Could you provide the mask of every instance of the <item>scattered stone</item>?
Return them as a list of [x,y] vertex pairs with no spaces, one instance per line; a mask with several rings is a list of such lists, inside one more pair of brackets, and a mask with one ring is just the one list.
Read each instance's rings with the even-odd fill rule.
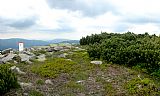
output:
[[98,65],[102,64],[102,61],[91,61],[90,63]]
[[63,49],[59,51],[61,51],[62,52],[70,50],[68,49]]
[[80,83],[84,82],[84,80],[80,80],[75,83]]
[[17,64],[19,62],[15,61],[14,60],[14,64]]
[[31,57],[29,55],[25,54],[19,54],[19,55],[21,59],[21,61],[29,61],[29,60]]
[[0,58],[0,64],[3,64],[2,60]]
[[53,48],[55,49],[53,50],[58,51],[63,50],[63,47],[59,46],[57,46]]
[[67,59],[65,60],[72,61],[71,59]]
[[47,84],[49,84],[53,85],[52,81],[48,79],[44,82]]
[[14,49],[11,48],[7,48],[9,49],[6,49],[2,51],[2,55],[7,54],[8,54]]
[[25,61],[27,62],[25,63],[32,64],[32,62],[30,61]]
[[80,51],[84,51],[86,49],[78,48],[80,47],[75,47],[76,49]]
[[42,54],[36,57],[39,58],[36,60],[41,61],[45,61],[46,59],[44,54]]
[[49,52],[54,52],[56,50],[54,48],[50,47],[51,48],[47,48],[46,51]]
[[86,96],[86,95],[82,93],[79,93],[76,95],[81,96]]
[[32,87],[32,85],[34,84],[30,83],[19,82],[19,83],[22,88],[27,87]]
[[138,74],[138,78],[142,80],[140,76],[140,74]]
[[27,55],[28,55],[33,58],[34,56],[35,58],[35,54],[31,53],[33,52],[27,51],[22,52]]
[[14,66],[13,65],[10,69],[15,72],[19,74],[26,74],[26,73],[21,71],[18,67]]
[[0,58],[2,58],[6,55],[1,55],[0,53]]
[[73,54],[75,52],[68,52],[69,54]]
[[29,94],[27,93],[23,93],[24,96],[29,96]]
[[2,58],[1,60],[4,64],[5,63],[8,61],[12,60],[14,57],[15,56],[17,55],[12,53],[11,53],[10,52],[7,56]]
[[66,53],[62,53],[64,54],[61,54],[57,57],[62,58],[67,58],[65,57],[69,54]]
[[107,82],[111,82],[111,79],[108,79]]

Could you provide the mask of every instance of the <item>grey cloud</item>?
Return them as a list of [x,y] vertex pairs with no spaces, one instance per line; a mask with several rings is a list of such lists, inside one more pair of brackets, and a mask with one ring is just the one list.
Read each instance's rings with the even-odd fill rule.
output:
[[154,17],[144,16],[131,16],[133,17],[126,16],[128,17],[124,16],[125,19],[122,20],[128,23],[137,24],[141,24],[152,23],[159,24],[160,22],[159,16],[152,18]]
[[83,15],[91,17],[97,16],[105,13],[109,11],[113,11],[111,12],[116,13],[115,7],[109,3],[104,2],[106,1],[100,0],[91,0],[89,4],[85,3],[85,0],[47,0],[48,4],[51,8],[63,9],[67,9],[73,11],[79,11],[83,13]]
[[37,19],[32,17],[30,18],[25,19],[15,20],[11,21],[6,24],[8,26],[13,27],[17,29],[23,29],[28,28],[34,25],[35,25]]
[[39,19],[34,16],[31,17],[19,19],[10,19],[2,17],[0,17],[0,26],[8,27],[12,27],[18,29],[23,29],[28,28],[32,26],[36,23],[36,20]]

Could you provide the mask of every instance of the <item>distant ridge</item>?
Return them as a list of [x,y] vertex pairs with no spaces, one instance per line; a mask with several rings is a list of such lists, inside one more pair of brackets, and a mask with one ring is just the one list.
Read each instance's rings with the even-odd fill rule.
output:
[[18,42],[24,42],[25,44],[24,45],[25,47],[40,46],[48,45],[54,43],[62,43],[60,42],[65,43],[74,42],[78,42],[79,40],[78,41],[76,40],[62,39],[55,39],[47,41],[39,40],[30,40],[18,38],[12,38],[8,39],[0,39],[0,50],[3,50],[9,48],[18,49]]
[[79,40],[69,40],[67,41],[63,41],[59,43],[68,43],[79,44]]
[[70,39],[53,39],[55,40],[50,40],[47,42],[52,43],[59,43],[64,41],[68,41]]
[[38,46],[44,45],[48,45],[49,43],[45,41],[39,40],[31,40],[16,38],[12,38],[10,39],[0,39],[0,50],[3,50],[9,48],[17,49],[18,47],[18,42],[24,42],[25,43],[25,47]]

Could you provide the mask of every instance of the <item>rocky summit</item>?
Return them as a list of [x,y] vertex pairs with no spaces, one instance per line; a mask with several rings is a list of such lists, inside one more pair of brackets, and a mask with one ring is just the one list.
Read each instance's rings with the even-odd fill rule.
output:
[[[4,64],[14,62],[19,62],[17,63],[23,62],[28,63],[32,63],[32,60],[35,59],[38,61],[45,61],[46,59],[46,55],[44,54],[51,54],[55,52],[62,52],[66,51],[70,49],[70,46],[66,47],[68,46],[54,46],[56,47],[47,46],[43,47],[45,46],[34,46],[36,47],[29,48],[25,48],[24,51],[20,52],[17,50],[10,48],[3,50],[0,52],[0,64]],[[62,58],[61,57],[65,58],[67,54],[65,53],[63,53],[56,56],[58,57]]]
[[[140,94],[146,94],[144,96],[159,96],[160,90],[159,92],[159,87],[157,81],[152,78],[149,78],[148,74],[141,72],[136,69],[128,68],[130,67],[110,63],[104,60],[90,58],[87,49],[83,46],[77,45],[71,46],[37,46],[30,48],[26,48],[21,52],[16,51],[18,50],[8,49],[4,50],[0,55],[0,67],[4,65],[4,68],[8,68],[8,72],[3,76],[11,72],[15,73],[10,75],[10,79],[4,79],[10,82],[14,85],[4,96],[140,96]],[[15,81],[13,83],[11,82],[12,78],[16,81],[19,86],[15,91]],[[15,75],[18,79],[13,78]],[[1,74],[4,71],[0,70]],[[4,86],[1,84],[0,82],[0,86]]]

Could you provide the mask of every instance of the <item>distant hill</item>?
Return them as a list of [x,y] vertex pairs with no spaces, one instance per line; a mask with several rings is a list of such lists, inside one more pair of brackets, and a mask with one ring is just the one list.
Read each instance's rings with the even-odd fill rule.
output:
[[29,40],[17,38],[14,38],[10,39],[0,39],[0,50],[7,49],[5,48],[10,48],[17,49],[18,47],[18,42],[24,42],[24,46],[26,47],[39,46],[44,45],[48,45],[49,43],[50,42],[39,40]]
[[79,40],[70,40],[66,41],[59,42],[61,43],[69,43],[72,44],[70,43],[79,44]]
[[24,46],[26,47],[39,46],[47,45],[55,43],[62,43],[60,42],[67,43],[77,43],[75,44],[79,43],[79,40],[75,40],[63,39],[56,39],[47,41],[39,40],[31,40],[16,38],[12,38],[10,39],[0,39],[0,50],[3,50],[9,48],[18,49],[18,42],[24,42]]
[[70,39],[53,39],[55,40],[50,40],[47,42],[52,43],[60,43],[64,41],[68,41]]

